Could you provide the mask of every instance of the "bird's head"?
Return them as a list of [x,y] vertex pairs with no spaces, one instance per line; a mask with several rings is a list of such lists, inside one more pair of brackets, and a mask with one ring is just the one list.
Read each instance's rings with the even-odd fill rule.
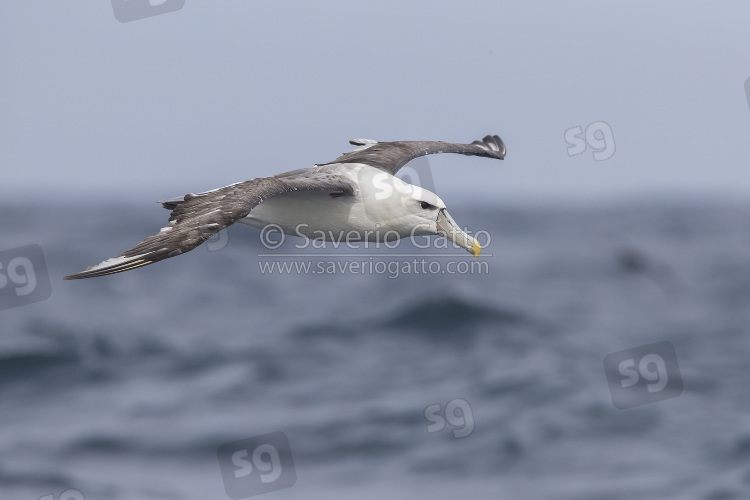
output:
[[482,248],[476,240],[459,227],[447,211],[445,203],[434,193],[426,189],[405,182],[385,172],[375,172],[371,177],[360,183],[366,213],[370,219],[397,232],[402,237],[439,235],[445,237],[457,245],[464,248],[477,258]]
[[444,203],[436,194],[421,188],[421,193],[412,200],[413,213],[412,217],[414,230],[412,236],[431,235],[438,235],[446,238],[471,253],[475,258],[479,256],[481,248],[477,240],[461,229],[448,212]]

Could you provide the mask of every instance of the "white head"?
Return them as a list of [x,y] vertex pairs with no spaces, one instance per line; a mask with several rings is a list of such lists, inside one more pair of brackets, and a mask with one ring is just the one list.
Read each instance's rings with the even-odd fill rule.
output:
[[372,168],[367,168],[364,172],[360,171],[359,184],[366,214],[369,219],[398,233],[401,237],[439,235],[447,238],[468,251],[477,258],[482,249],[476,240],[461,229],[447,212],[445,204],[435,193],[420,187],[405,182],[385,172]]

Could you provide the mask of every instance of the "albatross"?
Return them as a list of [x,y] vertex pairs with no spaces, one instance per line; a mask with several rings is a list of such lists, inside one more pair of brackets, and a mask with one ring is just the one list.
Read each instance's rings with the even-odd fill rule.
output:
[[441,153],[452,153],[504,160],[506,147],[498,135],[489,135],[467,144],[432,141],[405,141],[381,142],[365,139],[350,140],[350,144],[359,147],[329,163],[237,183],[197,194],[191,193],[161,202],[163,207],[171,210],[168,225],[127,251],[78,273],[66,276],[65,280],[89,278],[113,274],[141,267],[191,251],[223,229],[238,222],[262,229],[271,225],[287,234],[332,241],[345,235],[347,241],[390,241],[406,237],[438,235],[448,238],[477,258],[482,250],[479,243],[456,224],[446,209],[446,205],[436,194],[395,177],[396,173],[411,160],[426,155]]

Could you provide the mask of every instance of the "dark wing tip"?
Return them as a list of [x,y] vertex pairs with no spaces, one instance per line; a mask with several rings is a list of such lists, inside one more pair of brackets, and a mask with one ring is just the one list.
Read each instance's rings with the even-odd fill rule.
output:
[[[95,266],[91,266],[85,270],[68,276],[63,277],[63,280],[70,280],[91,278],[118,273],[147,265],[154,262],[156,260],[140,258],[146,256],[140,256],[131,258],[114,258]],[[112,261],[111,265],[106,263]]]
[[480,141],[474,141],[471,143],[485,149],[489,153],[488,156],[503,160],[507,152],[505,144],[498,135],[487,135]]

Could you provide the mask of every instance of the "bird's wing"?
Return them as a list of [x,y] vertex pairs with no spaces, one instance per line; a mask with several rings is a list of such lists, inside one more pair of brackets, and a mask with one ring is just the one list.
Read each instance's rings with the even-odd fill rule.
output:
[[379,142],[363,139],[350,140],[350,144],[362,147],[354,151],[344,154],[329,164],[348,163],[363,163],[395,175],[399,169],[412,160],[421,156],[440,153],[452,153],[479,156],[504,160],[506,152],[506,147],[498,135],[489,135],[480,140],[474,141],[470,144],[449,143],[436,141],[413,141]]
[[216,233],[248,215],[253,208],[268,198],[291,191],[316,190],[342,194],[353,194],[356,187],[349,178],[334,173],[327,169],[316,168],[299,171],[284,175],[254,179],[199,194],[186,194],[182,202],[171,200],[164,203],[166,207],[173,208],[168,224],[155,235],[148,237],[134,247],[97,265],[75,274],[65,277],[66,280],[88,278],[117,273],[143,266],[188,252],[198,246]]

